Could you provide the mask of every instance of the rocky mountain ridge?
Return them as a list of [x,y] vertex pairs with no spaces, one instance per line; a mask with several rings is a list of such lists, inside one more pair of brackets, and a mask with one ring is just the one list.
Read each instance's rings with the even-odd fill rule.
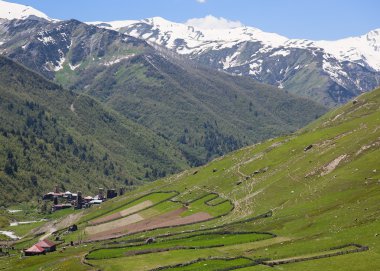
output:
[[380,28],[359,37],[354,37],[333,41],[315,41],[303,39],[290,39],[274,33],[268,33],[256,28],[244,26],[240,27],[219,29],[208,29],[195,26],[171,22],[159,17],[155,17],[139,21],[94,22],[90,23],[97,26],[115,30],[168,48],[179,54],[183,55],[219,70],[223,70],[235,75],[248,76],[258,81],[271,84],[288,90],[293,93],[311,98],[327,106],[332,106],[342,103],[359,94],[373,89],[380,84]]

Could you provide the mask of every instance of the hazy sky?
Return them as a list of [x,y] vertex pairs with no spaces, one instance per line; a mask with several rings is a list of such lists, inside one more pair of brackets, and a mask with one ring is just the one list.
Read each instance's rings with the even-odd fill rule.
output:
[[380,0],[139,0],[135,1],[129,0],[14,0],[13,2],[32,6],[42,11],[52,18],[65,19],[74,18],[83,21],[103,21],[133,19],[140,19],[157,16],[176,22],[184,22],[192,18],[200,18],[210,15],[221,17],[234,21],[239,21],[244,25],[256,27],[268,32],[274,32],[292,38],[325,39],[335,39],[363,34],[369,31],[380,27]]

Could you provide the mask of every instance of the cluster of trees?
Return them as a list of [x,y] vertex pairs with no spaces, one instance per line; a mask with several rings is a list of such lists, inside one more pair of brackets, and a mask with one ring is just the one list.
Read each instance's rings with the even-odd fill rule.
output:
[[216,123],[211,123],[209,120],[203,123],[202,127],[195,129],[185,128],[182,134],[178,139],[179,143],[192,149],[201,149],[205,151],[205,155],[201,157],[192,156],[191,153],[187,153],[187,158],[193,166],[198,166],[216,157],[232,151],[237,149],[243,146],[243,142],[232,135],[227,135],[222,133],[218,128]]
[[18,167],[16,159],[14,156],[12,151],[10,150],[8,150],[7,155],[7,160],[5,164],[4,169],[5,174],[9,175],[13,175],[18,171]]
[[148,164],[144,164],[143,167],[145,169],[145,173],[144,178],[147,180],[152,181],[161,178],[165,177],[167,175],[166,170],[164,170],[160,169]]

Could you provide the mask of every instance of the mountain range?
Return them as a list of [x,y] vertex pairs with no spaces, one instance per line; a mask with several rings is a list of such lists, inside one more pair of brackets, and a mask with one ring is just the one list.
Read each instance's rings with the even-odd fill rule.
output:
[[73,91],[93,97],[105,105],[172,142],[182,151],[190,165],[200,165],[215,157],[249,144],[296,130],[325,112],[324,107],[304,98],[299,98],[273,86],[259,83],[249,77],[242,77],[219,71],[177,55],[163,47],[157,48],[140,39],[112,30],[97,27],[74,20],[64,21],[51,20],[45,16],[38,19],[34,16],[19,20],[3,20],[0,24],[0,51],[8,57]]
[[179,54],[216,69],[225,71],[231,74],[250,77],[256,80],[286,89],[290,92],[301,96],[308,97],[329,107],[344,103],[355,96],[370,90],[380,85],[380,28],[359,37],[353,37],[335,41],[317,41],[302,39],[290,39],[274,33],[268,33],[253,27],[243,26],[231,28],[209,29],[197,26],[172,22],[159,17],[155,17],[139,21],[92,22],[91,24],[121,32],[165,47]]
[[[352,37],[334,41],[316,41],[304,39],[290,39],[278,34],[265,32],[257,28],[240,25],[213,29],[194,23],[190,20],[186,23],[177,23],[166,20],[160,17],[154,17],[138,21],[134,20],[103,22],[88,22],[90,24],[120,32],[144,40],[155,46],[164,47],[186,58],[214,69],[225,71],[233,75],[244,76],[281,88],[300,96],[310,98],[326,106],[331,107],[341,104],[362,93],[371,90],[380,85],[380,29],[376,29],[358,37]],[[7,20],[32,18],[46,20],[50,22],[57,22],[41,12],[30,7],[11,3],[4,1],[0,1],[1,10],[0,17]],[[0,38],[0,45],[6,43],[8,39]],[[50,68],[58,69],[59,65]],[[6,48],[0,48],[3,53]]]

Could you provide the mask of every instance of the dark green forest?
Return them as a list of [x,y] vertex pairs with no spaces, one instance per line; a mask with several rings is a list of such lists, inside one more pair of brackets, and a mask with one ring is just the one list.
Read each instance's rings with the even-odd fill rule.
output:
[[3,192],[0,201],[2,205],[34,198],[52,189],[55,184],[59,184],[62,190],[82,191],[86,192],[95,191],[98,187],[115,188],[134,185],[146,181],[150,181],[187,167],[186,161],[179,150],[165,139],[103,107],[100,103],[85,95],[79,95],[64,89],[4,57],[0,57],[0,123],[0,187]]

